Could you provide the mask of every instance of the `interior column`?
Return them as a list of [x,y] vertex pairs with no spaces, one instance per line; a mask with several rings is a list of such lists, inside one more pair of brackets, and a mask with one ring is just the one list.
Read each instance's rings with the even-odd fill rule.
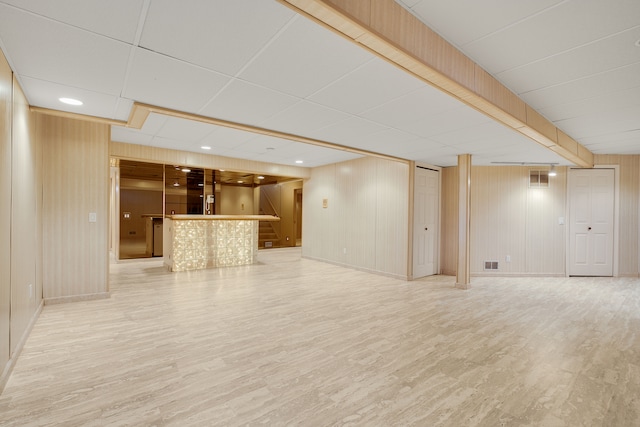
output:
[[459,197],[458,210],[458,251],[456,275],[456,287],[462,289],[469,289],[470,285],[470,200],[471,174],[471,154],[458,155],[458,193]]

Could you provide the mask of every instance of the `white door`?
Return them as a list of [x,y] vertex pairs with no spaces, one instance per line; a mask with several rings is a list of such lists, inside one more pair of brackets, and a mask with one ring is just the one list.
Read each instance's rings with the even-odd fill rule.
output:
[[413,278],[417,278],[437,274],[438,264],[438,240],[439,172],[437,171],[416,166],[414,194],[414,231],[413,254]]
[[582,276],[613,276],[614,189],[614,169],[570,169],[568,177],[570,220],[569,275]]

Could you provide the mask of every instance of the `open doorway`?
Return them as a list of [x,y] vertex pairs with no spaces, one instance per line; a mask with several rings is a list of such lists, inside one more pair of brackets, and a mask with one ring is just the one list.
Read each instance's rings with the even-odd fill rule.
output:
[[294,238],[295,246],[298,247],[302,246],[302,188],[294,189],[294,212],[293,216],[294,220]]

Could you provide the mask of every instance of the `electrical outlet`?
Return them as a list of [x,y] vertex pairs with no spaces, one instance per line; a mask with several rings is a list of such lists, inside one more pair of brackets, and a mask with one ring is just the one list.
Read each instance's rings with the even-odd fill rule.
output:
[[511,262],[511,258],[510,255],[507,255],[505,261],[507,262]]

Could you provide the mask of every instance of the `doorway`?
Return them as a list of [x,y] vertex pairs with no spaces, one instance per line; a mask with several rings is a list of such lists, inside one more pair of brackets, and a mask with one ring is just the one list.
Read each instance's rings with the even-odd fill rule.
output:
[[440,173],[436,170],[419,166],[416,166],[415,173],[414,198],[413,250],[413,272],[412,276],[414,279],[438,273],[438,238]]
[[294,189],[294,213],[293,217],[294,221],[294,242],[296,247],[302,246],[302,188]]
[[570,169],[568,176],[569,214],[569,247],[568,276],[613,276],[614,252],[615,169]]

